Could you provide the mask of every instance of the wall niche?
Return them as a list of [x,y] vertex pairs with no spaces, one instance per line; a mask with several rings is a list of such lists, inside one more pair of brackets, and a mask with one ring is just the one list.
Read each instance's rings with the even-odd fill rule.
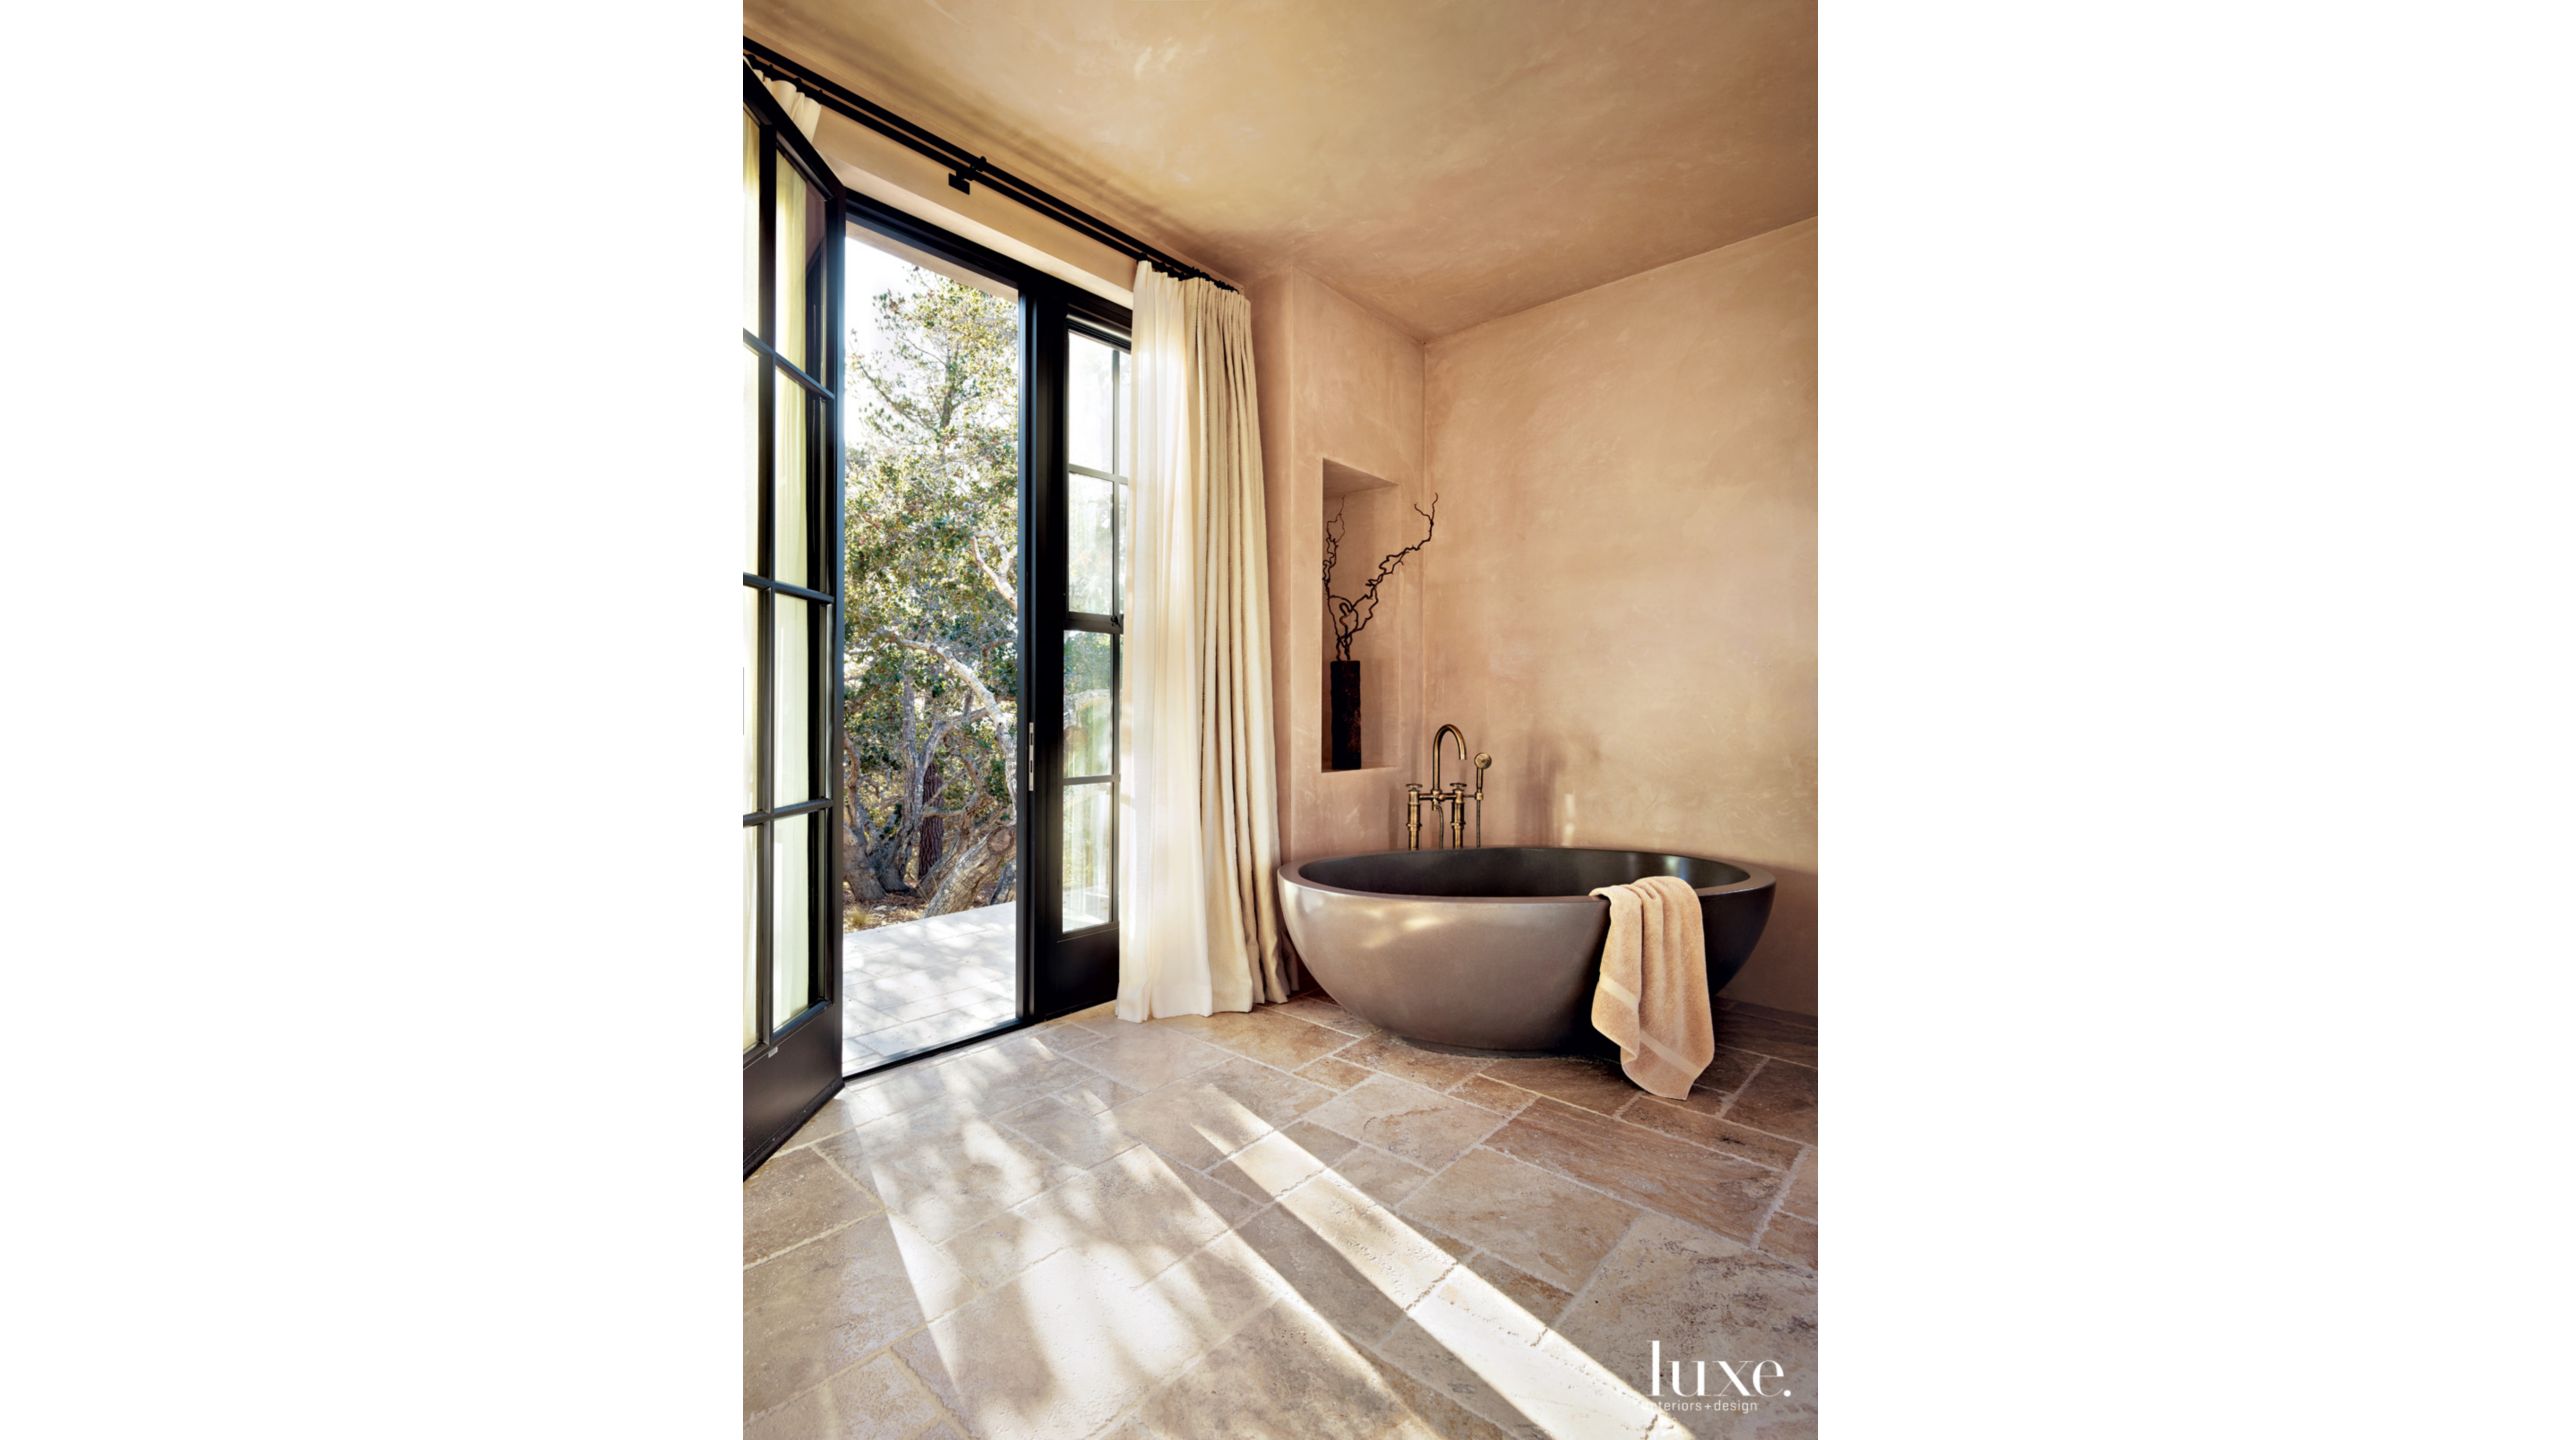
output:
[[[1335,597],[1356,602],[1386,557],[1422,538],[1427,523],[1414,509],[1408,487],[1326,457],[1322,464],[1323,547],[1317,556],[1320,651],[1316,693],[1324,698],[1319,754],[1321,771],[1408,769],[1411,741],[1406,659],[1419,610],[1420,565],[1427,551],[1411,555],[1378,588],[1376,602],[1351,642],[1349,658],[1357,664],[1357,765],[1346,764],[1352,731],[1337,712],[1337,697],[1349,698],[1334,663],[1343,657],[1335,642],[1337,629]],[[1325,549],[1333,555],[1329,586],[1322,579]]]

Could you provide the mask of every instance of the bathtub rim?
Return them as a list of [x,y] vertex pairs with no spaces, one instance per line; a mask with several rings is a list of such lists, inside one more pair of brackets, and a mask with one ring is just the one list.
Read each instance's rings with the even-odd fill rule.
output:
[[[1307,858],[1284,863],[1276,872],[1278,879],[1306,889],[1332,895],[1414,903],[1470,905],[1607,905],[1605,897],[1589,893],[1546,895],[1470,896],[1403,893],[1349,888],[1311,879],[1303,874],[1303,866],[1333,861],[1416,854],[1457,847],[1433,847],[1423,850],[1391,849]],[[1503,846],[1465,847],[1472,850],[1553,851],[1662,856],[1727,866],[1745,872],[1742,880],[1720,885],[1692,887],[1702,902],[1711,897],[1746,893],[1775,886],[1776,873],[1740,860],[1664,849],[1614,846]]]

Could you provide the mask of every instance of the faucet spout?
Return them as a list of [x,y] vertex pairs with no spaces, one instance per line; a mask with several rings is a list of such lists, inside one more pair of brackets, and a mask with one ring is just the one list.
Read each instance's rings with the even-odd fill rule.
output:
[[1443,724],[1434,735],[1433,745],[1431,790],[1439,792],[1443,789],[1441,767],[1444,739],[1455,737],[1457,744],[1457,758],[1462,771],[1470,762],[1470,754],[1462,732],[1455,724]]
[[[1472,799],[1479,809],[1478,824],[1480,833],[1484,774],[1491,762],[1490,755],[1471,755],[1462,731],[1455,724],[1444,724],[1434,733],[1430,788],[1407,784],[1407,849],[1420,848],[1420,815],[1425,802],[1440,816],[1442,843],[1455,848],[1466,848],[1469,803]],[[1452,738],[1457,743],[1458,778],[1444,783],[1443,765],[1444,743]],[[1465,773],[1472,765],[1475,785],[1471,794],[1465,786]]]

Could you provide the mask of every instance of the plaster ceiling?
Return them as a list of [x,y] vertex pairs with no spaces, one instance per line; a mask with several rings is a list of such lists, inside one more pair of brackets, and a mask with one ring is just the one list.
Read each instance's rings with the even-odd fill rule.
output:
[[1815,214],[1815,4],[1807,0],[750,0],[746,33],[1169,251],[1240,283],[1295,265],[1426,340],[1752,236]]

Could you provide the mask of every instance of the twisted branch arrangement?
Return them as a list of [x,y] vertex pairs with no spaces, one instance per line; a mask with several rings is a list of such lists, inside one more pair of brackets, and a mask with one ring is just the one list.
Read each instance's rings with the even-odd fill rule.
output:
[[1430,508],[1412,507],[1427,520],[1425,535],[1413,544],[1386,555],[1357,597],[1347,598],[1332,593],[1331,582],[1342,538],[1334,527],[1345,518],[1341,509],[1326,523],[1323,574],[1324,590],[1333,627],[1337,659],[1349,661],[1353,639],[1375,616],[1380,586],[1412,556],[1429,543],[1436,529],[1437,496],[1435,492]]

